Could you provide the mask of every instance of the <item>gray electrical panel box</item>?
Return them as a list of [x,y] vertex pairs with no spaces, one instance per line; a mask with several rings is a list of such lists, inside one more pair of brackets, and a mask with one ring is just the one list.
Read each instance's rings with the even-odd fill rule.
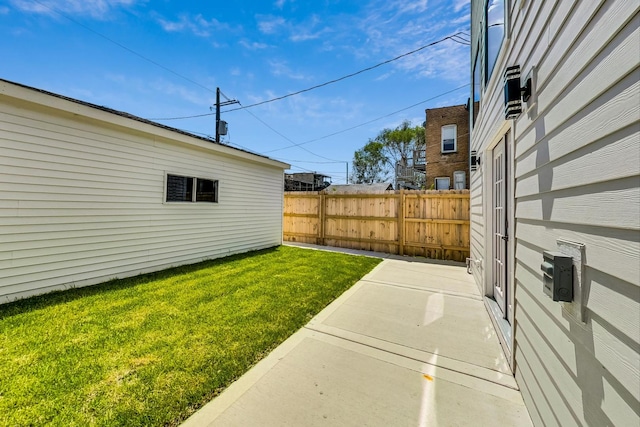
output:
[[224,121],[220,120],[219,123],[218,127],[218,131],[219,135],[227,135],[228,131],[228,126],[226,121]]
[[573,299],[573,262],[571,257],[559,252],[544,251],[543,256],[543,262],[541,266],[543,273],[543,289],[545,293],[555,301],[571,302]]

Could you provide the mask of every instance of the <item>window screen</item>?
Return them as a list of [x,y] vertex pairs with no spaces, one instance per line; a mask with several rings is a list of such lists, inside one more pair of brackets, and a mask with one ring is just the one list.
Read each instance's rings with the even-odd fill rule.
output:
[[189,177],[173,175],[167,175],[167,181],[166,202],[191,202],[193,198],[193,178]]
[[197,178],[197,182],[196,197],[196,202],[212,202],[214,203],[218,201],[217,189],[218,185],[218,181]]
[[218,203],[218,181],[214,180],[168,174],[166,184],[166,202],[201,202]]

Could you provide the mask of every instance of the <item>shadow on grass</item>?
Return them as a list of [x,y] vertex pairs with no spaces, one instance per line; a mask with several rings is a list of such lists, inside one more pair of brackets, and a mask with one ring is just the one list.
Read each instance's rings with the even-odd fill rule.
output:
[[163,280],[177,275],[192,273],[202,269],[263,255],[269,254],[277,251],[278,246],[260,250],[247,252],[209,260],[173,267],[158,271],[120,279],[116,278],[99,284],[76,288],[52,291],[41,295],[34,296],[0,305],[0,320],[23,313],[69,302],[91,296],[143,285],[158,280]]

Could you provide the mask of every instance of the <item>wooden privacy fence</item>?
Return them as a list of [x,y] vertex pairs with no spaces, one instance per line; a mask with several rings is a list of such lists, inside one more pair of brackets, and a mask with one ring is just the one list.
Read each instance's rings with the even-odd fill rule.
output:
[[447,260],[464,261],[470,252],[469,190],[437,191],[417,191],[401,190],[375,194],[327,194],[323,192],[284,192],[284,240],[289,241],[374,251]]

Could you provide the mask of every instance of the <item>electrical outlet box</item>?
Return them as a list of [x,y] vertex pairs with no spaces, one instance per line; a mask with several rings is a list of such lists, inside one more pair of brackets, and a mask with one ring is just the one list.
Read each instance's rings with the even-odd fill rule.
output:
[[545,293],[555,301],[571,302],[573,299],[573,262],[571,257],[559,252],[548,251],[544,251],[543,256],[543,263],[540,265],[543,272],[543,289]]

